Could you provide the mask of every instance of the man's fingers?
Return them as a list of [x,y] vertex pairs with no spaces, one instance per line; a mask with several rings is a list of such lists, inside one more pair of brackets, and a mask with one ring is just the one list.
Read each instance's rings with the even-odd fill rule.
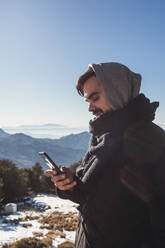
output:
[[52,182],[56,183],[60,181],[63,181],[66,177],[66,175],[64,174],[60,174],[62,175],[58,175],[56,176],[52,175],[52,179],[51,177]]
[[77,183],[76,181],[72,181],[70,178],[66,178],[66,175],[64,174],[57,176],[52,176],[51,181],[52,179],[52,181],[56,186],[57,187],[61,190],[67,190],[73,188]]
[[77,183],[76,181],[73,181],[73,175],[71,171],[67,168],[63,166],[62,169],[63,174],[56,174],[58,173],[54,170],[46,170],[44,173],[45,176],[50,177],[51,177],[51,180],[55,185],[57,187],[61,190],[68,190],[73,188]]
[[68,177],[67,179],[61,181],[57,181],[56,183],[57,187],[62,187],[66,185],[71,183],[71,181]]
[[69,190],[73,188],[77,183],[78,182],[74,181],[72,183],[65,185],[64,185],[60,187],[59,186],[60,190]]
[[56,175],[58,173],[54,170],[46,170],[44,173],[45,176],[50,177]]

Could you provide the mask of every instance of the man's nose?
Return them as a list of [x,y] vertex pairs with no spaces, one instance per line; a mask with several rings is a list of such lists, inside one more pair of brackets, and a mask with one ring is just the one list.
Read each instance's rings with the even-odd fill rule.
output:
[[88,110],[90,112],[94,111],[95,109],[95,105],[93,103],[89,103]]

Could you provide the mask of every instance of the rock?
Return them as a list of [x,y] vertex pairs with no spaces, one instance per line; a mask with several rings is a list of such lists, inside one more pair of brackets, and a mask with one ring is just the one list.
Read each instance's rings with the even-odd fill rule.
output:
[[5,205],[4,209],[6,214],[10,214],[16,212],[17,210],[17,205],[14,203],[9,203]]

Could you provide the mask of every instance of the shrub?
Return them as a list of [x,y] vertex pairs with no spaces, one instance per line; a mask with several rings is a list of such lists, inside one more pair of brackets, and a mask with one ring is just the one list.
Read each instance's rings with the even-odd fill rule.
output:
[[46,193],[54,193],[54,185],[52,181],[48,177],[44,176],[44,172],[41,165],[38,163],[37,163],[30,169],[24,169],[27,171],[29,180],[29,188],[33,191],[37,193],[39,192]]
[[11,244],[5,244],[1,247],[4,248],[51,248],[52,244],[52,240],[49,238],[44,238],[40,240],[36,238],[24,238],[22,239],[17,241]]
[[72,213],[65,214],[56,211],[52,213],[45,216],[46,215],[40,217],[39,221],[42,225],[41,224],[40,228],[43,229],[45,228],[51,230],[55,227],[55,229],[62,232],[63,230],[72,231],[73,231],[77,229],[77,220],[78,218],[76,214]]
[[2,203],[2,202],[4,198],[3,187],[4,183],[3,185],[3,180],[0,176],[0,209],[1,211]]
[[73,243],[69,241],[67,241],[59,245],[58,246],[57,248],[74,248],[75,247]]
[[40,192],[41,184],[41,178],[43,174],[43,170],[41,165],[38,163],[37,163],[32,167],[31,172],[29,175],[29,177],[31,184],[32,190],[34,190],[36,192]]
[[[4,197],[3,203],[11,202],[22,197],[26,194],[25,192],[27,191],[26,184],[26,183],[22,177],[19,172],[19,170],[15,164],[12,161],[5,159],[1,160],[0,161],[0,169],[1,187],[1,191],[3,191]],[[2,184],[3,181],[3,186]]]

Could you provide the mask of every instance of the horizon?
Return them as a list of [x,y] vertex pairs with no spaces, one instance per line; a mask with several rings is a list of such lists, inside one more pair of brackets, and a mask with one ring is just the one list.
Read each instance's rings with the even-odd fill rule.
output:
[[[30,136],[34,138],[42,138],[59,139],[59,138],[73,134],[79,134],[85,132],[89,132],[88,128],[78,127],[70,127],[59,125],[61,126],[56,126],[56,124],[51,124],[47,125],[46,124],[44,125],[27,125],[4,127],[0,127],[1,130],[8,134],[16,134],[21,133]],[[53,125],[53,127],[51,126]]]
[[[0,129],[9,134],[15,134],[22,133],[26,135],[30,136],[34,138],[42,138],[59,139],[59,138],[73,134],[79,134],[84,132],[88,132],[89,134],[89,130],[88,128],[74,127],[58,126],[50,127],[49,125],[57,125],[55,124],[50,124],[47,126],[46,125],[48,124],[42,124],[44,125],[34,125],[16,126],[0,127]],[[153,122],[158,125],[165,130],[165,123],[159,123]],[[48,127],[46,129],[43,127]]]
[[32,123],[30,124],[23,124],[17,125],[19,124],[15,125],[3,125],[5,126],[0,125],[0,128],[19,128],[23,127],[24,128],[29,127],[27,128],[32,127],[46,127],[53,128],[57,127],[62,128],[88,128],[88,125],[84,126],[76,126],[63,124],[57,123],[46,123],[36,124]]
[[152,0],[141,1],[121,0],[114,0],[97,2],[84,0],[83,2],[74,0],[68,1],[56,1],[50,0],[46,1],[42,0],[38,1],[7,0],[0,2],[0,22],[1,36],[0,51],[1,55],[0,60],[0,79],[1,83],[0,100],[1,105],[0,112],[1,119],[0,126],[41,125],[45,123],[60,123],[67,126],[74,127],[88,127],[89,120],[92,118],[87,109],[88,105],[77,93],[75,88],[76,80],[87,68],[88,64],[93,63],[109,62],[109,61],[122,63],[127,66],[133,71],[142,74],[142,84],[141,91],[152,101],[160,101],[160,106],[156,114],[155,123],[165,123],[165,103],[164,64],[165,50],[164,52],[165,36],[164,30],[165,22],[165,2],[160,0],[156,1]]

